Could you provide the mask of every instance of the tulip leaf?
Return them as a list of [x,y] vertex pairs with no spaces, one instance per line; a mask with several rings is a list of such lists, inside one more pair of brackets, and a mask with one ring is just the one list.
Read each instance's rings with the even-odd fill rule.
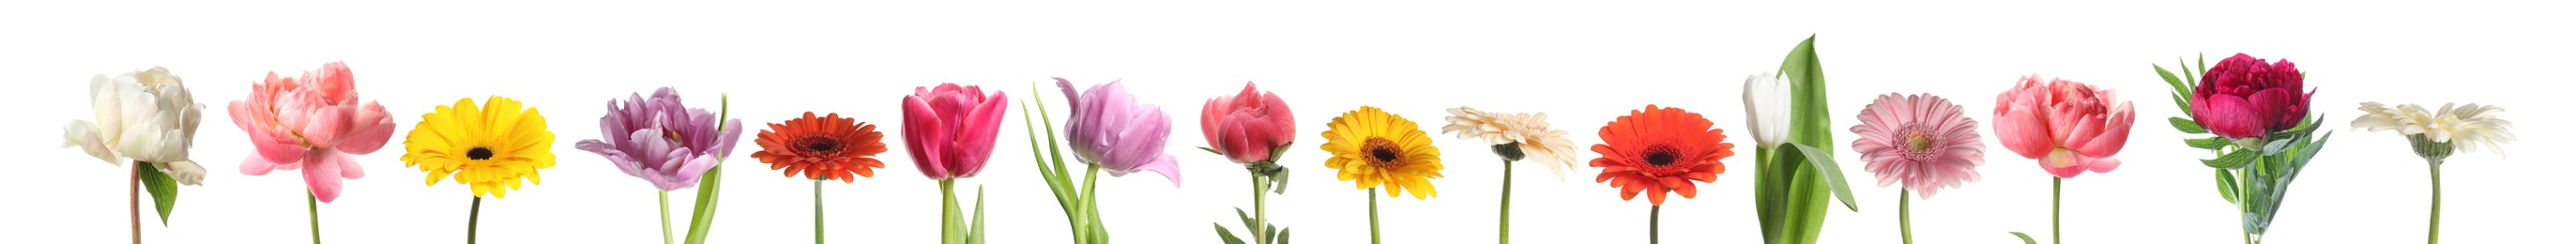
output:
[[2210,132],[2191,119],[2182,117],[2170,117],[2168,120],[2173,127],[2182,132],[2189,134],[2201,134],[2208,133]]
[[2185,141],[2190,147],[2213,150],[2219,150],[2224,149],[2225,146],[2232,145],[2233,142],[2222,137],[2208,137],[2210,138],[2194,139],[2186,139]]
[[976,199],[971,223],[971,227],[967,234],[966,244],[981,244],[985,243],[985,218],[984,203],[986,199],[983,187],[978,186]]
[[1216,232],[1224,244],[1246,244],[1245,242],[1231,233],[1231,231],[1219,224],[1212,223]]
[[2232,203],[2238,202],[2238,194],[2237,190],[2238,186],[2235,176],[2225,169],[2213,169],[2216,173],[2215,176],[2219,191],[2223,198]]
[[1796,143],[1782,143],[1787,147],[1779,147],[1783,149],[1793,149],[1797,153],[1785,153],[1785,155],[1796,156],[1790,159],[1806,162],[1806,166],[1814,170],[1828,186],[1835,198],[1840,199],[1842,203],[1853,211],[1857,211],[1856,201],[1852,195],[1839,168],[1830,155],[1826,155],[1823,150],[1814,148],[1807,145]]
[[691,221],[684,242],[688,244],[700,244],[704,243],[710,232],[718,200],[722,174],[722,159],[718,158],[718,164],[702,174],[691,216]]
[[2035,240],[2028,235],[2022,232],[2009,232],[2014,235],[2020,239],[2026,244],[2038,244]]
[[2254,158],[2261,155],[2253,150],[2239,149],[2214,159],[2202,160],[2203,164],[2209,167],[2225,169],[2232,169],[2242,167],[2254,160]]
[[1832,134],[1835,130],[1829,125],[1833,118],[1827,104],[1828,98],[1825,79],[1820,60],[1815,51],[1815,37],[1811,36],[1798,44],[1784,60],[1777,75],[1790,81],[1792,90],[1790,142],[1817,147],[1826,155],[1832,155]]
[[137,161],[135,167],[139,174],[139,180],[153,198],[156,210],[163,224],[167,225],[168,218],[174,207],[177,193],[176,181],[169,175],[162,172],[153,164]]

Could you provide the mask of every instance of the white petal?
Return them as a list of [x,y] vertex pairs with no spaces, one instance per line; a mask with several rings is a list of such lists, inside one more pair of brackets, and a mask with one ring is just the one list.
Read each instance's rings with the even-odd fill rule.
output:
[[118,160],[114,154],[98,134],[98,128],[89,121],[73,121],[65,126],[65,147],[79,147],[86,153],[98,159],[121,167],[123,160]]

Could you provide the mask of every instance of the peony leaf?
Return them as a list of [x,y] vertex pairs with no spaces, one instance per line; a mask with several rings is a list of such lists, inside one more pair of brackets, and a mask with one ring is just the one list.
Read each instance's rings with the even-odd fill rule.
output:
[[2232,145],[2233,142],[2222,137],[2208,137],[2210,138],[2196,139],[2186,139],[2185,141],[2190,147],[2213,150],[2219,150],[2224,149],[2225,146]]
[[1795,153],[1784,153],[1785,155],[1800,156],[1793,159],[1805,162],[1808,167],[1815,170],[1825,183],[1827,183],[1834,197],[1840,199],[1842,203],[1853,211],[1857,211],[1856,201],[1853,197],[1839,168],[1830,155],[1826,155],[1823,150],[1814,148],[1807,145],[1796,143],[1784,143],[1781,145],[1792,145],[1787,147],[1779,147],[1784,150],[1794,148]]
[[1220,224],[1211,223],[1216,232],[1224,244],[1246,244],[1244,241],[1234,235],[1225,227]]
[[1220,155],[1224,155],[1223,153],[1215,149],[1207,147],[1195,147],[1198,149],[1214,154]]
[[2188,118],[2180,117],[2169,117],[2169,124],[2180,131],[2189,134],[2202,134],[2209,133],[2209,131],[2197,124],[2197,122]]
[[2205,166],[2223,169],[2233,169],[2242,167],[2254,160],[2254,158],[2261,155],[2253,150],[2239,149],[2214,159],[2202,160]]
[[2238,202],[2238,194],[2237,190],[2238,186],[2235,176],[2225,169],[2215,169],[2217,182],[2219,190],[2223,198],[2232,203]]
[[2187,95],[2192,91],[2191,85],[2176,77],[2173,73],[2159,65],[2150,64],[2167,84],[2172,90],[2172,94],[2180,111],[2189,112],[2191,104],[2188,103]]
[[[1253,228],[1254,226],[1258,226],[1256,220],[1240,208],[1236,208],[1239,217],[1242,221],[1245,226],[1249,229]],[[1255,233],[1257,239],[1258,233]]]
[[1270,244],[1285,244],[1289,243],[1288,239],[1289,235],[1289,229],[1285,228],[1281,228],[1272,239]]
[[2038,244],[2035,240],[2028,235],[2022,232],[2009,232],[2014,235],[2020,239],[2026,244]]
[[177,187],[176,182],[171,176],[161,172],[152,163],[136,162],[139,180],[147,191],[152,195],[155,205],[155,209],[165,227],[175,204]]

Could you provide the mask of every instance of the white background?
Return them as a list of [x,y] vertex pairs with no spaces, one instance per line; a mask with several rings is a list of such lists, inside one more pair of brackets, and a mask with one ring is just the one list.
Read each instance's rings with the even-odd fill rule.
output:
[[[1854,114],[1877,94],[1927,92],[1950,98],[1987,123],[1995,95],[2032,73],[2109,86],[2134,101],[2140,118],[2119,170],[2067,180],[2064,239],[2076,243],[2237,243],[2236,214],[2214,192],[2204,150],[2186,148],[2162,119],[2179,115],[2150,66],[2206,52],[2211,62],[2237,52],[2297,62],[2318,89],[2314,105],[2338,136],[2299,181],[2269,239],[2276,243],[2411,243],[2424,238],[2427,170],[2394,132],[2353,132],[2347,125],[2358,102],[2503,104],[2524,140],[2509,145],[2513,161],[2487,153],[2461,154],[2450,161],[2445,236],[2454,243],[2546,242],[2568,228],[2563,163],[2545,161],[2569,145],[2552,87],[2574,54],[2564,3],[2455,1],[2432,5],[2339,2],[2255,3],[2220,2],[1830,3],[1805,4],[1617,3],[1562,4],[1321,2],[1267,3],[772,3],[670,4],[617,1],[566,3],[351,3],[344,1],[273,3],[17,1],[0,5],[0,67],[14,111],[5,136],[12,160],[0,232],[11,243],[126,243],[126,172],[59,146],[62,123],[88,117],[85,92],[90,76],[168,66],[210,109],[193,155],[213,172],[203,186],[185,187],[169,225],[147,224],[146,240],[158,243],[306,243],[303,184],[293,171],[252,178],[234,170],[253,151],[222,109],[270,70],[294,75],[332,61],[349,62],[364,98],[386,104],[406,134],[421,114],[462,97],[511,96],[543,110],[556,134],[559,165],[543,171],[546,181],[485,202],[481,240],[487,243],[657,243],[654,190],[572,143],[594,137],[604,101],[676,85],[694,106],[713,106],[719,92],[734,96],[733,115],[749,124],[777,123],[805,111],[836,112],[870,123],[899,124],[899,99],[916,87],[952,82],[1008,91],[1011,100],[1064,99],[1051,89],[1031,95],[1027,85],[1059,75],[1086,85],[1117,79],[1176,117],[1170,151],[1181,158],[1186,184],[1178,188],[1152,174],[1100,180],[1102,214],[1123,243],[1206,243],[1215,240],[1208,223],[1237,224],[1231,208],[1250,206],[1248,178],[1237,166],[1190,148],[1204,145],[1195,117],[1204,99],[1235,93],[1248,79],[1284,96],[1297,112],[1299,147],[1284,158],[1296,172],[1290,194],[1272,198],[1272,217],[1303,243],[1359,243],[1367,238],[1363,194],[1321,166],[1324,122],[1359,105],[1378,105],[1436,131],[1444,109],[1468,104],[1492,111],[1545,112],[1579,144],[1598,143],[1597,126],[1651,103],[1707,114],[1740,146],[1728,173],[1702,186],[1702,196],[1668,202],[1663,239],[1679,243],[1758,242],[1739,90],[1743,76],[1773,70],[1793,44],[1815,33],[1831,86],[1837,129],[1855,124]],[[418,170],[402,166],[399,142],[362,159],[369,177],[348,182],[344,197],[320,207],[327,240],[338,243],[452,243],[462,238],[469,190],[451,182],[423,187]],[[2007,243],[2013,230],[2048,238],[2048,174],[2010,153],[1989,138],[1984,180],[1915,203],[1915,239],[1925,243]],[[1524,243],[1642,243],[1648,203],[1621,200],[1586,167],[1560,181],[1535,164],[1520,166],[1514,238]],[[1479,243],[1493,240],[1499,168],[1482,144],[1437,134],[1447,165],[1437,198],[1380,200],[1388,243]],[[830,240],[836,243],[930,243],[936,239],[939,193],[896,144],[878,177],[825,185]],[[713,243],[797,243],[811,236],[811,182],[782,176],[746,156],[756,149],[748,132],[729,169]],[[1017,114],[1012,114],[988,169],[960,184],[988,188],[991,243],[1058,243],[1069,239],[1066,223],[1029,163]],[[1863,210],[1831,213],[1821,243],[1892,243],[1897,239],[1894,189],[1877,187],[1845,144],[1841,157]],[[673,215],[685,216],[690,192],[678,192]]]

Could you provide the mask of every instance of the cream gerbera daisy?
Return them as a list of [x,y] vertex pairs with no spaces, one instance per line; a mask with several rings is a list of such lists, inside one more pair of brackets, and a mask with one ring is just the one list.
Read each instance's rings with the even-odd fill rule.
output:
[[1450,124],[1442,127],[1442,133],[1456,133],[1460,139],[1480,139],[1486,143],[1494,146],[1494,150],[1508,161],[1517,161],[1527,158],[1546,166],[1563,181],[1576,156],[1573,143],[1564,137],[1569,132],[1550,129],[1544,113],[1496,113],[1483,111],[1468,107],[1447,109],[1453,115],[1445,118]]
[[2419,155],[2430,157],[2448,156],[2448,149],[2441,152],[2425,151],[2431,147],[2455,147],[2458,152],[2475,152],[2479,146],[2487,147],[2498,155],[2502,156],[2501,144],[2515,140],[2515,136],[2510,133],[2511,122],[2496,117],[2505,109],[2499,106],[2472,104],[2461,106],[2446,103],[2440,110],[2428,112],[2424,107],[2408,104],[2391,107],[2377,102],[2364,102],[2359,109],[2367,113],[2351,122],[2354,128],[2375,131],[2395,130],[2411,139],[2429,141],[2418,146]]

